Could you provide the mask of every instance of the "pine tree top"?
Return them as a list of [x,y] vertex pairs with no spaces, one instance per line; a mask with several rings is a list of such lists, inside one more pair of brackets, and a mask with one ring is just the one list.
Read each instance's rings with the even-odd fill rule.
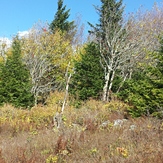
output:
[[70,15],[70,13],[69,15],[70,9],[66,10],[66,5],[63,5],[63,0],[58,0],[58,6],[57,11],[54,17],[54,19],[51,23],[49,29],[50,27],[50,30],[54,33],[56,29],[58,29],[62,31],[63,33],[64,31],[68,32],[75,27],[74,25],[74,21],[69,22],[68,19]]
[[123,25],[120,23],[122,23],[123,17],[124,7],[122,3],[122,0],[117,1],[115,0],[101,0],[101,6],[99,7],[95,6],[95,8],[97,12],[99,15],[99,23],[95,25],[92,24],[88,22],[88,23],[92,28],[92,30],[88,32],[90,33],[94,33],[95,34],[102,33],[106,31],[109,24],[109,31],[111,34],[113,29],[114,31],[115,27]]

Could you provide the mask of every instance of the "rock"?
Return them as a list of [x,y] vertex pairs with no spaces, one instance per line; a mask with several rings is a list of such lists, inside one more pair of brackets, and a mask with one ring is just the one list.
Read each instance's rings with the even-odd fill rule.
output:
[[98,127],[105,128],[110,124],[112,123],[108,120],[104,122]]
[[121,127],[124,123],[125,121],[126,123],[127,119],[116,119],[118,120],[114,120],[114,122],[113,126],[117,126]]
[[135,130],[137,126],[135,125],[130,125],[129,131],[130,130]]

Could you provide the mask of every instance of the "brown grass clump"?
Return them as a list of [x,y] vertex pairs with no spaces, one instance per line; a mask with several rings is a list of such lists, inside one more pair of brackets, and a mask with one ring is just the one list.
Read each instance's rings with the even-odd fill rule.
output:
[[[53,117],[58,109],[57,106],[53,107],[49,105],[47,106],[39,106],[35,107],[30,110],[22,110],[16,109],[9,105],[0,108],[0,163],[68,163],[115,163],[119,162],[124,163],[155,163],[153,162],[162,163],[163,157],[163,121],[149,117],[144,117],[133,119],[129,117],[122,125],[114,126],[114,121],[118,119],[122,120],[125,116],[126,105],[119,101],[115,101],[108,103],[92,100],[90,100],[82,104],[81,108],[76,109],[72,106],[67,105],[63,114],[64,127],[59,129],[53,127],[52,122]],[[109,122],[106,126],[102,127],[103,122]]]

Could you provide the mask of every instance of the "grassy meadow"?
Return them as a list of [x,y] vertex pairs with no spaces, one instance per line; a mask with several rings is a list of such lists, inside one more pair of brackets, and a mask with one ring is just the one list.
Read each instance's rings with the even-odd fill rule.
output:
[[[84,103],[78,108],[73,105],[66,105],[62,118],[64,123],[63,128],[57,129],[53,124],[53,117],[60,108],[56,98],[53,102],[49,102],[47,106],[43,106],[39,105],[34,107],[30,110],[25,110],[17,109],[8,104],[0,108],[0,163],[156,163],[162,163],[163,157],[163,124],[162,120],[150,117],[142,117],[134,119],[127,115],[126,114],[127,105],[121,102],[116,100],[109,103],[104,103],[100,101],[90,100]],[[115,126],[114,121],[118,119],[125,119],[123,118],[128,118],[123,124]],[[104,125],[104,122],[109,122]]]

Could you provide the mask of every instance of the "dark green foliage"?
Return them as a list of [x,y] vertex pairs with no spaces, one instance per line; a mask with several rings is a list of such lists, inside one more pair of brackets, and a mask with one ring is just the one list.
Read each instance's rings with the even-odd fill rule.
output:
[[114,80],[113,81],[112,92],[115,93],[120,92],[118,91],[120,86],[123,85],[123,79],[120,74],[120,72],[118,69],[115,74]]
[[30,107],[34,104],[34,100],[33,96],[30,92],[31,89],[29,72],[28,71],[25,66],[22,62],[21,55],[21,51],[20,42],[17,37],[16,37],[13,42],[12,47],[12,55],[8,57],[6,63],[1,67],[0,82],[0,104],[6,103],[10,103],[16,107],[21,107],[25,108]]
[[[110,38],[108,39],[112,39],[113,38],[115,33],[114,34],[115,29],[117,30],[118,25],[121,29],[122,21],[123,17],[122,16],[124,9],[124,7],[122,7],[122,0],[118,1],[118,2],[115,0],[101,0],[101,8],[96,7],[96,9],[98,13],[100,18],[99,19],[99,24],[95,24],[97,25],[95,26],[90,23],[87,23],[94,29],[88,32],[93,33],[95,34],[97,38],[100,38],[100,36],[102,40],[105,40],[106,34],[107,32],[107,37],[109,36]],[[108,28],[109,26],[109,30],[108,32]]]
[[129,110],[130,114],[134,117],[138,117],[142,115],[147,113],[147,109],[148,111],[150,109],[149,104],[149,99],[152,98],[148,96],[151,96],[151,90],[152,86],[145,73],[137,72],[131,80],[127,80],[124,84],[119,94],[122,99],[126,102],[130,104],[134,107]]
[[154,57],[157,61],[158,62],[156,66],[148,66],[145,71],[141,70],[135,72],[132,79],[125,82],[119,94],[121,98],[133,106],[135,106],[133,108],[129,109],[130,114],[134,117],[137,117],[143,115],[151,114],[154,116],[158,116],[159,118],[163,118],[163,112],[162,114],[163,108],[163,66],[163,47],[160,52],[161,53],[156,53]]
[[70,9],[66,11],[66,6],[67,5],[63,6],[63,0],[58,0],[58,8],[56,14],[55,13],[54,19],[51,23],[49,29],[50,27],[50,30],[54,33],[56,29],[60,29],[63,33],[64,31],[68,32],[74,28],[75,27],[74,24],[73,20],[72,22],[70,22],[68,21]]
[[104,27],[106,27],[106,23],[109,22],[110,28],[113,29],[109,31],[110,35],[110,37],[115,37],[111,35],[115,33],[112,33],[112,30],[113,32],[118,25],[121,28],[122,15],[124,10],[124,7],[122,7],[122,0],[117,1],[115,0],[101,0],[102,4],[101,10],[100,13],[100,25],[103,32],[106,32],[107,29]]
[[102,91],[104,79],[103,69],[102,68],[99,61],[100,61],[100,56],[98,48],[96,44],[92,43],[89,43],[85,49],[85,54],[82,54],[82,58],[80,62],[76,62],[75,67],[75,73],[72,78],[72,82],[71,84],[70,91],[77,99],[81,100],[85,100],[89,98],[99,98],[100,94]]

